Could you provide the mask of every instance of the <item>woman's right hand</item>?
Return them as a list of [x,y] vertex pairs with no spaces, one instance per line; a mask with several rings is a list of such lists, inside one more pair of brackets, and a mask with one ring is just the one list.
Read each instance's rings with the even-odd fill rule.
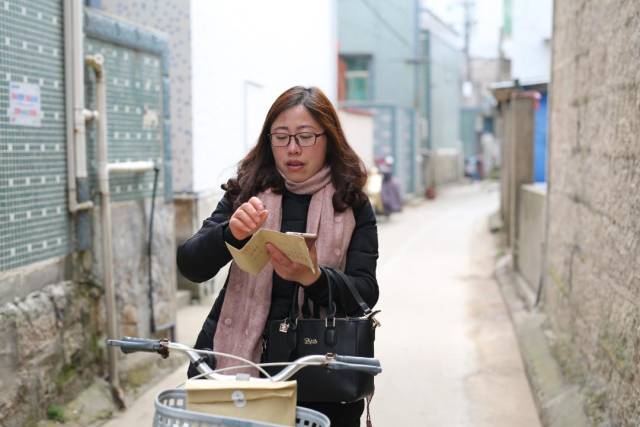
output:
[[261,200],[254,196],[249,201],[241,204],[231,217],[229,223],[230,230],[233,236],[238,240],[242,240],[246,239],[252,235],[263,225],[267,218],[269,213],[265,208]]

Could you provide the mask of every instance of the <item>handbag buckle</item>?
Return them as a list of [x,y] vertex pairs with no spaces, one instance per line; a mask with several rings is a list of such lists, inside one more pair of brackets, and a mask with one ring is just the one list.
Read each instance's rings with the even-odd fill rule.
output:
[[372,312],[368,315],[365,317],[372,321],[372,329],[374,329],[381,326],[381,322],[375,318],[375,315],[379,313],[380,311],[381,310],[377,310]]
[[288,319],[285,319],[279,326],[279,332],[283,333],[287,333],[289,328],[289,326]]
[[[335,316],[330,319],[332,320],[332,324],[331,327],[334,328],[335,328],[336,322]],[[328,323],[328,319],[326,317],[325,319],[325,327],[329,327]]]

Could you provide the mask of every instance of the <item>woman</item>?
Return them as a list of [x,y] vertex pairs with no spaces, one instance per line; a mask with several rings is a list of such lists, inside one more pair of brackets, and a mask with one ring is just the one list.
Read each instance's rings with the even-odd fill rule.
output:
[[[273,245],[266,245],[272,260],[257,276],[251,276],[232,264],[225,284],[203,326],[196,343],[196,348],[209,348],[259,361],[262,349],[262,337],[267,321],[288,318],[296,287],[303,289],[303,310],[327,305],[328,279],[326,269],[338,269],[349,275],[368,306],[373,307],[379,297],[375,272],[378,254],[377,231],[374,213],[363,190],[366,180],[366,173],[361,161],[346,141],[335,110],[324,94],[317,88],[293,87],[279,96],[269,110],[257,144],[239,164],[237,176],[222,186],[226,193],[215,210],[196,234],[178,248],[177,261],[181,273],[191,281],[202,282],[211,278],[232,259],[225,243],[241,248],[259,228],[318,234],[316,244],[310,248],[311,258],[318,267],[314,273],[306,266],[291,261]],[[348,404],[299,402],[303,406],[321,411],[331,418],[332,426],[358,426],[365,405],[363,400]],[[359,307],[344,283],[331,283],[338,315],[359,313]],[[234,362],[226,358],[218,358],[216,368],[232,366]],[[197,373],[190,366],[189,377]]]

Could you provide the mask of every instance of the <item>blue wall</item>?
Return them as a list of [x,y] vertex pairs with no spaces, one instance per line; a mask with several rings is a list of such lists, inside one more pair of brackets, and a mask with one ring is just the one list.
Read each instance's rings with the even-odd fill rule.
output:
[[535,182],[546,182],[547,170],[547,164],[546,160],[547,154],[548,111],[547,92],[542,92],[542,97],[539,103],[539,106],[535,112],[534,157],[534,178]]

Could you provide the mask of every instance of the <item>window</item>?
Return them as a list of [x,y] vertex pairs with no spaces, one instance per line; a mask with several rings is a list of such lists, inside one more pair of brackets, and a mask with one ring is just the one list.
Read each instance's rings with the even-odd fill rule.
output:
[[345,72],[344,76],[346,88],[346,101],[362,101],[372,99],[370,76],[370,68],[371,60],[370,56],[359,55],[357,56],[343,56],[342,59],[345,65]]

